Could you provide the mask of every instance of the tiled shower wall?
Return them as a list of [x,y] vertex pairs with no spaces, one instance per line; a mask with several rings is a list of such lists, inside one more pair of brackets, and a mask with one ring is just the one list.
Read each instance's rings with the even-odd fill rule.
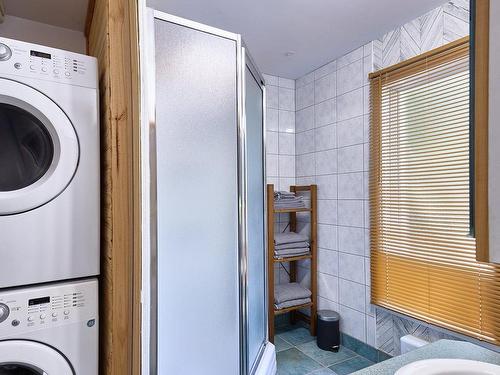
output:
[[[318,280],[319,308],[331,308],[341,313],[341,331],[392,354],[399,353],[399,337],[407,333],[414,333],[432,340],[443,336],[424,325],[377,310],[369,303],[370,278],[369,271],[369,244],[368,167],[369,89],[367,76],[369,72],[402,61],[468,34],[469,11],[467,0],[456,0],[439,7],[416,19],[296,80],[296,119],[295,128],[296,180],[298,185],[316,183],[318,187],[318,243],[319,247]],[[304,263],[299,274],[306,280],[308,265]]]

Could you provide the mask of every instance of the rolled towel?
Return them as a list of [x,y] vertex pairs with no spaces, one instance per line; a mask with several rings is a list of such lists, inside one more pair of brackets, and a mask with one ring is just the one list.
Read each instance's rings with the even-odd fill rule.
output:
[[274,299],[274,304],[280,304],[287,301],[295,300],[299,299],[310,298],[311,294],[311,291],[297,283],[294,282],[292,283],[279,284],[275,286]]
[[282,233],[278,233],[274,235],[274,241],[275,245],[280,245],[294,243],[307,242],[308,240],[308,236],[294,232],[286,232]]
[[275,304],[275,309],[279,310],[295,306],[303,305],[304,304],[312,302],[310,298],[303,298],[305,299],[300,299],[289,301],[284,302],[279,304]]
[[275,250],[282,250],[287,249],[302,248],[309,247],[310,245],[310,243],[306,241],[302,242],[299,242],[291,243],[276,245],[275,246]]

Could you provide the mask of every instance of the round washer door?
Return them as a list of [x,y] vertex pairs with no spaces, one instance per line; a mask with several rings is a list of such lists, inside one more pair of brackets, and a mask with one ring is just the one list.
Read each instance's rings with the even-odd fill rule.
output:
[[45,95],[30,86],[8,79],[0,78],[0,215],[9,215],[24,212],[42,206],[56,197],[69,185],[75,173],[79,158],[79,148],[77,135],[71,122],[61,108]]
[[0,375],[74,375],[72,368],[64,357],[60,353],[48,346],[36,342],[21,340],[9,340],[0,342]]

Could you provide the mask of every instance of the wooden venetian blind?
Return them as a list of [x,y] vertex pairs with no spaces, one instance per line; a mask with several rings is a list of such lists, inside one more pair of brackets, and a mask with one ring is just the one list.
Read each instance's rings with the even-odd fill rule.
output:
[[371,290],[373,303],[454,331],[500,345],[500,267],[476,261],[476,241],[470,236],[469,177],[469,46],[468,37],[375,73],[371,74],[370,204],[371,210]]

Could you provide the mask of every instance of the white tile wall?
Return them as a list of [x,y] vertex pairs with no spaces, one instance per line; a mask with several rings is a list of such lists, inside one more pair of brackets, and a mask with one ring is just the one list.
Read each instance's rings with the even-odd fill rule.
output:
[[332,72],[332,73],[320,78],[315,82],[314,87],[314,99],[315,103],[319,103],[332,98],[336,97],[336,72]]
[[364,313],[346,306],[347,305],[340,304],[340,312],[341,318],[340,323],[342,331],[343,332],[364,342],[366,342],[366,316]]
[[363,71],[363,58],[346,65],[337,71],[337,91],[339,95],[342,95],[349,92],[354,90],[362,86],[364,80]]
[[[338,230],[337,226],[324,224],[318,224],[318,246],[320,249],[337,250],[337,242]],[[325,272],[331,274],[333,272]]]
[[338,144],[339,147],[343,147],[358,144],[362,144],[364,140],[364,116],[359,116],[348,120],[342,121],[337,124]]
[[351,91],[338,96],[337,100],[338,116],[338,120],[342,121],[346,120],[363,115],[363,106],[364,102],[363,95],[363,87],[359,87]]
[[298,133],[303,131],[310,130],[314,128],[314,108],[311,104],[311,106],[301,109],[298,109],[296,113],[296,132]]
[[295,132],[295,111],[281,110],[280,110],[278,114],[279,115],[278,120],[278,126],[277,130],[281,133],[287,133],[294,134]]
[[[268,131],[271,131],[278,132],[279,128],[279,111],[276,109],[266,106],[266,126]],[[267,95],[269,95],[269,92],[267,92]]]
[[279,87],[279,110],[295,111],[295,89],[293,88],[283,87]]
[[366,298],[368,284],[366,266],[368,262],[365,240],[364,205],[365,195],[363,143],[368,142],[365,120],[364,87],[369,83],[365,78],[365,72],[371,72],[372,68],[365,66],[372,61],[373,46],[369,44],[354,51],[314,71],[296,81],[297,95],[296,154],[297,182],[301,181],[304,177],[318,185],[318,242],[319,252],[318,262],[319,308],[334,308],[342,314],[341,327],[343,331],[363,341],[367,341]]
[[362,172],[364,159],[363,152],[363,143],[358,145],[348,146],[339,148],[338,153],[338,169],[339,173],[343,173]]
[[337,173],[337,165],[338,153],[337,149],[331,149],[333,150],[320,151],[315,154],[315,161],[316,175],[329,175]]
[[363,199],[364,195],[363,193],[364,189],[364,183],[363,176],[364,178],[363,172],[359,172],[355,173],[339,173],[338,178],[338,199]]
[[318,252],[318,266],[319,272],[330,275],[334,276],[338,276],[339,272],[339,259],[337,251],[321,248],[320,248]]
[[[266,107],[266,153],[267,183],[274,183],[275,189],[288,190],[290,185],[295,185],[296,168],[295,116],[295,81],[275,76],[265,75],[267,100]],[[274,270],[275,276],[275,283],[283,283],[289,281],[287,270],[289,265],[283,263],[283,267],[276,263]],[[276,231],[282,231],[289,219],[283,215],[277,215],[275,222],[275,227]]]

